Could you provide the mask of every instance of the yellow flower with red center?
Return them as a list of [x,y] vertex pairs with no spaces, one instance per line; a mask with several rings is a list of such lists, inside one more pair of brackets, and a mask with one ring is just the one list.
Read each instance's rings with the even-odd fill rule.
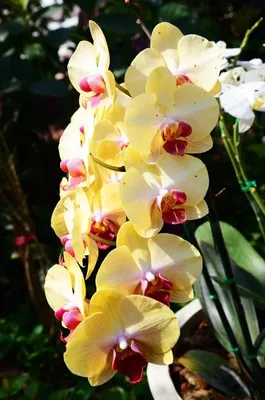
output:
[[86,109],[88,101],[92,108],[100,106],[100,107],[112,104],[115,98],[116,92],[115,79],[113,74],[109,69],[110,60],[108,46],[104,34],[98,25],[93,21],[89,21],[89,26],[94,45],[86,41],[81,41],[78,45],[75,51],[71,57],[68,64],[68,72],[70,80],[74,87],[81,95],[80,102]]
[[113,242],[121,225],[127,220],[121,204],[119,192],[119,183],[115,182],[99,187],[95,193],[92,186],[86,192],[80,188],[78,188],[67,196],[63,197],[58,203],[53,213],[51,223],[52,227],[64,246],[66,251],[74,257],[82,267],[82,260],[88,254],[88,268],[86,278],[90,276],[94,268],[98,258],[98,249],[105,250],[111,246],[109,242]]
[[100,385],[111,379],[117,371],[127,376],[131,383],[137,383],[141,381],[144,367],[147,361],[161,365],[168,365],[173,361],[172,348],[175,344],[179,336],[179,328],[175,315],[169,308],[153,299],[144,296],[134,295],[126,297],[114,290],[101,290],[94,294],[90,302],[90,316],[82,321],[76,329],[66,347],[64,358],[66,365],[74,374],[88,378],[89,382],[92,386]]
[[176,157],[169,154],[164,154],[157,159],[157,170],[156,174],[152,168],[149,173],[147,166],[145,173],[141,167],[137,170],[137,165],[127,170],[122,179],[120,185],[120,191],[121,201],[125,212],[139,234],[145,237],[151,237],[158,233],[161,229],[164,222],[171,224],[176,224],[202,217],[208,213],[208,209],[204,198],[208,189],[209,179],[206,167],[199,159],[188,155],[181,157]]
[[166,67],[159,67],[152,72],[147,80],[145,92],[132,100],[131,107],[128,108],[125,115],[125,130],[131,144],[142,156],[147,163],[155,163],[158,157],[165,152],[175,155],[183,155],[186,153],[201,153],[209,150],[212,146],[212,141],[210,134],[218,121],[219,111],[218,104],[214,97],[203,89],[195,85],[184,84],[178,88],[175,88],[173,75]]
[[55,312],[55,317],[62,321],[62,325],[71,331],[66,338],[60,337],[64,342],[68,341],[72,335],[75,329],[80,323],[81,321],[89,315],[89,302],[85,299],[86,295],[86,290],[83,275],[76,261],[66,252],[64,254],[64,265],[57,264],[50,268],[46,276],[44,288],[47,300],[50,306]]
[[130,93],[133,97],[145,92],[145,87],[148,77],[156,67],[167,67],[174,77],[174,86],[180,86],[186,83],[192,83],[208,91],[212,91],[213,94],[219,93],[221,86],[218,80],[221,67],[222,55],[220,49],[217,45],[198,35],[183,35],[179,29],[170,23],[162,22],[155,27],[151,36],[151,43],[150,48],[144,50],[138,54],[131,64],[126,73],[125,78],[125,84]]
[[111,251],[103,261],[97,274],[96,280],[97,290],[106,289],[115,289],[124,295],[135,294],[141,294],[155,299],[162,302],[167,305],[171,302],[185,302],[193,299],[193,291],[192,286],[201,274],[202,268],[202,259],[198,250],[188,242],[177,236],[163,233],[149,239],[141,237],[135,230],[131,222],[126,222],[119,231],[117,237],[117,248]]

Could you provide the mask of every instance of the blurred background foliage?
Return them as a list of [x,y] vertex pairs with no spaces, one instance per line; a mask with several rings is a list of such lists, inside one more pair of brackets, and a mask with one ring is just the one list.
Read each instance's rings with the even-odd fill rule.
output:
[[[67,72],[67,61],[79,40],[91,40],[87,24],[89,19],[94,19],[102,28],[107,38],[111,55],[111,67],[118,81],[122,83],[125,70],[137,53],[148,46],[148,41],[138,25],[134,11],[121,0],[1,0],[0,24],[0,109],[1,201],[3,205],[1,213],[1,271],[0,275],[1,293],[0,352],[0,371],[2,383],[0,398],[64,400],[105,399],[137,400],[151,398],[146,380],[140,385],[130,386],[121,375],[101,388],[91,388],[85,379],[75,377],[68,372],[62,361],[63,345],[58,339],[59,326],[57,326],[44,298],[42,288],[46,270],[57,261],[61,247],[50,226],[50,216],[59,196],[59,183],[63,175],[59,167],[58,141],[71,116],[78,106],[78,96],[69,83]],[[187,0],[177,1],[155,0],[138,0],[141,16],[150,30],[159,22],[167,21],[176,25],[185,33],[196,33],[215,41],[224,40],[229,47],[238,47],[246,31],[264,12],[264,0]],[[233,225],[245,235],[261,254],[265,253],[251,209],[237,183],[217,130],[214,134],[215,146],[204,158],[210,173],[213,193],[223,192],[217,198],[217,207],[220,219]],[[265,114],[260,113],[252,129],[242,137],[245,160],[250,178],[256,179],[264,197],[265,193],[265,139],[264,134]],[[241,59],[264,58],[264,22],[253,34]],[[88,286],[88,292],[92,294],[93,288]]]

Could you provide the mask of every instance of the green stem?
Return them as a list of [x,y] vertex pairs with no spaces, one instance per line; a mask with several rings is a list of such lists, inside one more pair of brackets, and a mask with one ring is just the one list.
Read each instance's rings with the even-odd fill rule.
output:
[[[245,184],[249,181],[245,179],[246,175],[243,176],[242,173],[243,169],[241,164],[240,168],[238,161],[240,159],[235,157],[235,147],[240,146],[239,145],[239,141],[236,134],[234,129],[234,142],[237,146],[234,145],[232,141],[229,133],[225,124],[224,118],[222,114],[220,114],[219,127],[220,127],[221,135],[226,150],[236,175],[238,182],[243,182],[243,180]],[[261,233],[265,242],[265,230],[263,220],[263,216],[261,213],[261,211],[252,195],[249,191],[244,192],[251,207],[255,215]]]
[[90,155],[93,161],[97,164],[105,168],[118,172],[124,172],[126,171],[124,166],[119,167],[113,166],[109,164],[105,163],[104,162],[100,160],[95,157],[90,153]]
[[263,342],[265,338],[265,328],[263,328],[256,340],[254,344],[255,349],[256,351],[257,354],[259,350],[259,349]]
[[127,96],[131,97],[129,92],[126,88],[122,87],[119,83],[116,82],[116,87],[126,95],[129,95]]
[[243,39],[240,46],[241,51],[235,58],[233,63],[233,67],[235,67],[240,56],[242,52],[246,46],[249,38],[251,34],[260,24],[263,20],[263,17],[261,17],[251,28],[247,30]]
[[[240,144],[238,139],[239,137],[238,127],[238,123],[237,120],[233,126],[234,147],[234,150],[235,158],[238,164],[240,172],[246,184],[249,180],[245,172],[243,161],[240,155]],[[250,188],[250,192],[255,201],[259,207],[262,214],[265,216],[265,206],[257,191],[255,187]]]
[[262,371],[256,358],[251,359],[256,355],[254,346],[251,337],[243,306],[242,305],[236,282],[230,261],[228,252],[226,248],[220,225],[216,212],[213,199],[213,195],[209,190],[208,194],[209,220],[211,226],[212,234],[217,251],[220,256],[223,265],[226,278],[230,282],[229,286],[238,318],[242,333],[245,343],[248,356],[252,358],[249,360],[249,364],[253,373],[254,378],[259,388],[263,390],[265,387],[264,383],[264,379]]

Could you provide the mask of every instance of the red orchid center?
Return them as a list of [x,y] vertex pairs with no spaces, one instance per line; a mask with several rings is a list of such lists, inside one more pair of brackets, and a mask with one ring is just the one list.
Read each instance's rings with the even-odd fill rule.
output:
[[143,280],[141,283],[143,295],[150,297],[168,306],[169,306],[170,297],[170,293],[169,293],[173,288],[173,284],[168,280],[164,278],[159,274],[153,277],[155,278],[151,280]]
[[177,74],[176,77],[176,86],[178,87],[186,83],[191,83],[191,81],[188,76],[187,76],[184,74]]
[[170,154],[183,156],[185,154],[187,145],[187,140],[184,139],[190,135],[191,135],[192,131],[192,127],[187,123],[183,121],[175,121],[171,118],[164,121],[161,125],[160,129],[162,138],[165,143],[163,145],[164,150]]
[[142,379],[143,369],[146,364],[146,360],[143,354],[138,347],[134,340],[128,341],[128,345],[125,349],[121,349],[119,345],[115,346],[113,349],[113,355],[112,368],[114,371],[118,371],[122,374],[128,376],[130,383],[134,383],[133,384],[141,382]]
[[[115,237],[115,232],[114,225],[107,218],[101,219],[103,220],[93,222],[91,226],[90,232],[95,235],[105,240],[112,241]],[[110,245],[99,241],[97,241],[97,246],[98,244],[99,249],[104,250],[108,249]]]
[[104,80],[102,76],[100,75],[93,75],[91,76],[87,76],[82,78],[79,83],[79,86],[81,90],[87,93],[93,92],[96,94],[105,93],[106,89],[106,85]]
[[163,220],[167,223],[172,224],[177,224],[185,222],[187,218],[185,210],[183,206],[187,199],[187,195],[183,192],[176,190],[172,190],[171,192],[162,197],[160,204],[158,205],[161,212]]

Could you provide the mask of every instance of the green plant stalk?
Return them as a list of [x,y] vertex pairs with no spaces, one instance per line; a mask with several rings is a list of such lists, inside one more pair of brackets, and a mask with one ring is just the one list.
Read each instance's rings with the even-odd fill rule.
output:
[[[203,261],[203,269],[202,273],[209,292],[212,297],[212,300],[215,305],[222,322],[228,338],[230,342],[231,348],[238,349],[234,354],[242,371],[242,374],[246,375],[247,372],[251,377],[251,372],[244,358],[241,350],[233,331],[229,322],[226,315],[219,297],[207,268],[206,264]],[[199,246],[194,234],[191,233],[186,223],[184,226],[184,230],[187,238],[198,250]],[[246,381],[250,380],[248,374]]]
[[[235,157],[236,160],[241,174],[245,183],[245,184],[250,181],[249,180],[245,172],[245,170],[242,158],[240,156],[240,141],[238,129],[238,124],[237,120],[233,126],[233,134],[234,142],[233,146]],[[256,188],[252,187],[250,191],[251,195],[254,199],[263,215],[264,217],[265,215],[265,206],[256,189]]]
[[257,354],[258,352],[260,347],[265,339],[265,329],[264,327],[258,336],[254,344],[254,346]]
[[[234,152],[234,146],[231,139],[230,135],[225,124],[224,118],[222,114],[220,114],[219,127],[220,127],[221,135],[227,153],[231,162],[237,178],[238,182],[243,181],[246,183],[247,181],[242,174],[242,168],[239,168],[238,161],[235,157]],[[250,192],[244,192],[247,199],[254,213],[261,233],[265,242],[265,229],[262,221],[262,217],[260,209],[256,203]],[[237,144],[238,138],[234,135],[234,140]]]
[[247,30],[243,39],[241,43],[240,48],[241,50],[239,54],[234,58],[233,67],[235,67],[240,56],[240,55],[246,46],[248,41],[251,34],[260,24],[263,20],[263,17],[261,17],[251,28]]
[[[209,191],[208,195],[209,199],[208,203],[209,209],[209,221],[211,226],[212,234],[217,251],[220,256],[223,265],[226,278],[230,282],[229,286],[234,304],[238,317],[240,326],[247,350],[248,356],[251,357],[248,361],[254,377],[258,387],[261,391],[265,389],[265,385],[263,373],[257,360],[257,356],[254,358],[256,354],[254,345],[253,345],[248,325],[243,307],[241,301],[237,286],[230,261],[227,249],[226,248],[219,221],[215,211],[213,199],[213,194]],[[263,396],[261,399],[265,397],[263,392]]]

